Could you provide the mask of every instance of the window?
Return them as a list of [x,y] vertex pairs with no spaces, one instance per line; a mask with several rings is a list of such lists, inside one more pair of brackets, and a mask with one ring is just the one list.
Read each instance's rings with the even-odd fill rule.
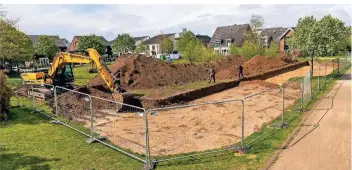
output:
[[155,46],[153,44],[152,46],[152,50],[155,50]]
[[147,45],[147,49],[149,52],[150,48],[149,45]]
[[231,45],[231,39],[226,39],[226,45],[229,46]]
[[220,41],[216,41],[215,47],[220,47]]
[[268,47],[268,37],[267,36],[261,37],[260,43],[264,46],[267,47]]

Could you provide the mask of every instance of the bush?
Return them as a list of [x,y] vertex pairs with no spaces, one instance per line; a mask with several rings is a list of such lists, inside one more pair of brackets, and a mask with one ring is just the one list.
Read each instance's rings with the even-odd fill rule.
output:
[[264,51],[264,48],[259,44],[252,42],[248,41],[244,41],[244,43],[243,43],[240,51],[241,57],[242,55],[245,59],[249,59],[257,55],[263,55]]
[[201,56],[202,57],[198,58],[201,62],[207,62],[221,58],[220,57],[220,55],[218,53],[214,52],[214,50],[210,48],[206,48],[204,46],[201,50]]
[[266,48],[265,51],[265,56],[269,57],[270,58],[274,58],[278,57],[279,53],[279,48],[278,44],[273,41],[270,43],[270,44],[269,48]]
[[9,115],[10,101],[11,96],[12,92],[11,88],[6,84],[7,82],[7,76],[4,72],[0,70],[0,121],[5,121],[7,120]]
[[238,56],[241,55],[241,49],[233,44],[231,44],[229,48],[229,53],[232,55]]
[[204,48],[201,42],[200,41],[195,39],[195,40],[190,41],[186,46],[186,47],[183,53],[183,57],[186,59],[190,62],[198,61],[202,60],[200,58],[202,54],[202,49]]

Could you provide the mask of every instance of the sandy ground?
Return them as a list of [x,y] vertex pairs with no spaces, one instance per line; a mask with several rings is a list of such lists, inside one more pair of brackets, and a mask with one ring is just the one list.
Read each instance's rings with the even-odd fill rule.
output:
[[[293,77],[298,77],[306,75],[309,71],[310,70],[310,66],[306,66],[299,69],[282,74],[279,75],[265,80],[265,81],[276,84],[281,85],[289,79]],[[319,70],[318,66],[320,65],[320,76],[324,76],[325,74],[325,67],[323,62],[322,64],[316,63],[314,66],[313,76],[318,76],[319,74]],[[328,64],[326,70],[326,74],[330,74],[333,70],[333,68],[331,64]]]
[[[158,111],[157,110],[156,115],[149,116],[150,143],[152,155],[166,155],[206,150],[219,148],[233,144],[240,140],[241,132],[241,102],[235,101],[228,103],[214,104]],[[121,147],[130,149],[135,152],[141,153],[145,153],[145,137],[144,118],[134,114],[120,114],[113,117],[110,122],[96,127],[102,135],[107,136],[113,143]],[[245,137],[259,129],[263,123],[271,121],[281,114],[282,102],[281,94],[277,87],[275,90],[247,99],[245,103]],[[246,85],[234,88],[193,101],[192,104],[197,103],[203,103],[207,101],[215,101],[242,98],[247,95],[261,92],[270,89],[257,84],[246,84]],[[285,108],[294,103],[294,100],[299,97],[300,90],[288,88],[285,93],[298,97],[285,97]]]
[[351,147],[351,79],[351,74],[346,74],[343,79],[338,82],[330,93],[324,98],[320,102],[312,111],[299,132],[294,138],[292,142],[288,145],[288,149],[283,150],[280,154],[278,160],[272,165],[271,170],[298,170],[296,169],[305,170],[344,170],[351,169],[351,157],[350,153]]
[[[200,151],[219,148],[233,144],[240,140],[241,132],[241,112],[242,107],[239,101],[219,104],[209,104],[201,106],[197,106],[159,111],[155,114],[149,117],[150,142],[152,155],[166,155]],[[145,119],[136,113],[126,114],[117,114],[112,110],[101,110],[108,115],[101,119],[96,119],[95,130],[118,146],[140,153],[145,153]],[[263,123],[269,122],[279,116],[282,111],[282,100],[280,92],[277,87],[275,90],[247,99],[245,103],[245,137],[260,129]],[[250,83],[199,99],[192,102],[192,104],[210,101],[214,101],[234,99],[240,99],[247,95],[254,94],[273,88],[272,86],[263,86],[266,84],[260,83]],[[267,80],[269,82],[280,84],[292,77],[302,76],[308,72],[310,67],[308,66],[300,69],[277,76]],[[285,89],[286,98],[285,96],[285,108],[290,106],[300,95],[300,89],[289,87]],[[332,68],[328,66],[327,73],[331,72]]]

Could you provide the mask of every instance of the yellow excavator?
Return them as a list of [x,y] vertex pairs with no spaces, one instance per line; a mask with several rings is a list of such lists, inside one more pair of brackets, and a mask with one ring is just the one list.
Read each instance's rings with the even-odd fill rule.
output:
[[[94,49],[91,48],[84,51],[66,52],[61,52],[57,53],[53,60],[53,61],[48,70],[47,75],[43,72],[27,73],[22,73],[21,76],[25,84],[40,85],[49,84],[55,86],[60,86],[68,88],[73,87],[74,75],[73,76],[72,65],[75,64],[91,64],[93,69],[97,70],[98,74],[103,80],[107,86],[113,94],[115,101],[122,103],[126,103],[131,104],[127,102],[132,100],[133,96],[120,87],[119,80],[115,77],[111,71],[102,60],[98,52]],[[44,98],[45,94],[44,89],[37,88],[35,93],[28,95],[33,95],[37,97]]]

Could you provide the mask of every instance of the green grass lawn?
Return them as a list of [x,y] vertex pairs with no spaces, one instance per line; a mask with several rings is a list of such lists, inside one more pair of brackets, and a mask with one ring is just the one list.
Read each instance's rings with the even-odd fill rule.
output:
[[[27,99],[25,108],[15,108],[11,109],[11,114],[10,121],[4,123],[0,123],[0,169],[129,169],[141,169],[142,164],[130,158],[97,143],[89,145],[85,142],[86,138],[80,134],[64,126],[49,124],[49,120],[39,114],[30,114],[31,106]],[[176,160],[157,164],[157,169],[203,169],[207,169],[211,170],[218,169],[245,169],[247,170],[260,168],[265,162],[277,149],[280,145],[298,125],[303,116],[297,109],[301,106],[299,98],[294,105],[286,110],[285,115],[286,122],[289,123],[289,127],[284,129],[274,128],[268,125],[280,122],[281,117],[267,124],[263,125],[259,131],[251,135],[245,139],[245,144],[251,147],[249,154],[239,155],[231,151],[214,154],[198,156],[180,160]],[[321,90],[313,92],[313,101],[304,106],[308,109],[312,107],[313,103],[333,86],[336,79],[332,78]],[[168,157],[153,157],[153,159],[163,159]],[[262,135],[265,135],[254,142],[253,140]],[[74,125],[81,129],[85,129],[80,125]],[[294,81],[299,81],[299,77],[291,80]],[[46,106],[41,106],[49,111]],[[315,80],[312,86],[316,86]]]

